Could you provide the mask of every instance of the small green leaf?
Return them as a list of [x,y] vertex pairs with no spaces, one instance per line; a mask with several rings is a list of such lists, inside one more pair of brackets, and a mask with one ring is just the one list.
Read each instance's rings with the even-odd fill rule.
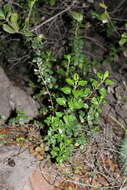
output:
[[51,153],[52,157],[54,158],[58,156],[58,154],[55,149],[55,151],[52,150]]
[[103,78],[103,74],[99,72],[97,72],[96,74],[98,78],[98,79],[102,80]]
[[72,115],[65,115],[63,118],[65,122],[67,125],[75,121],[77,119]]
[[61,91],[65,93],[66,94],[70,94],[71,92],[71,88],[69,87],[64,87],[60,89],[62,90]]
[[83,14],[79,12],[73,11],[71,11],[71,16],[77,21],[81,23],[83,20]]
[[74,97],[84,97],[84,90],[82,89],[80,90],[72,90],[72,95],[73,93]]
[[121,38],[119,42],[120,46],[123,46],[126,42],[127,44],[127,33],[123,33],[121,36]]
[[68,55],[64,55],[64,58],[68,60],[70,63],[71,59],[71,55],[69,53]]
[[72,79],[68,78],[67,77],[66,81],[69,85],[74,86],[74,81]]
[[109,22],[110,17],[107,11],[105,12],[100,15],[100,20],[103,22],[101,23],[105,23],[104,24]]
[[98,81],[94,80],[96,79],[90,78],[90,82],[92,83],[92,87],[95,88],[97,88],[98,84]]
[[2,9],[0,9],[0,19],[5,19],[5,17],[4,13]]
[[4,13],[7,18],[11,13],[12,9],[12,7],[9,3],[5,5],[4,6]]
[[91,11],[91,13],[92,17],[97,19],[100,20],[100,14],[99,14],[95,11]]
[[87,85],[88,82],[83,80],[80,80],[78,83],[78,85],[83,86]]
[[87,109],[89,108],[88,104],[84,103],[84,108]]
[[63,112],[56,112],[56,116],[60,118],[61,117],[63,116]]
[[103,78],[104,80],[109,77],[109,71],[106,71],[103,76]]
[[101,88],[100,90],[99,88],[99,92],[104,98],[107,94],[107,92],[105,88]]
[[79,80],[79,76],[76,72],[73,77],[74,80],[77,81]]
[[84,108],[84,102],[81,100],[76,100],[78,101],[75,100],[73,101],[69,101],[68,104],[70,109],[79,109]]
[[17,32],[13,29],[13,28],[6,24],[3,24],[3,30],[7,32],[13,34]]
[[16,140],[18,142],[25,141],[25,138],[23,137],[17,137]]
[[113,81],[111,80],[107,80],[109,79],[105,80],[105,84],[108,85],[112,85],[113,83]]
[[33,7],[36,1],[37,0],[28,0],[28,5],[30,9]]
[[119,42],[120,47],[121,46],[123,46],[127,43],[127,39],[122,38]]
[[94,97],[91,99],[91,103],[96,104],[94,105],[98,105],[98,102],[96,97]]
[[84,97],[87,97],[89,94],[90,96],[91,90],[90,88],[86,88],[82,91],[84,91]]
[[64,98],[57,98],[56,100],[59,105],[64,106],[66,105],[66,99]]
[[17,32],[18,32],[19,28],[17,21],[18,21],[18,14],[17,13],[13,13],[12,12],[11,17],[10,19],[11,23]]

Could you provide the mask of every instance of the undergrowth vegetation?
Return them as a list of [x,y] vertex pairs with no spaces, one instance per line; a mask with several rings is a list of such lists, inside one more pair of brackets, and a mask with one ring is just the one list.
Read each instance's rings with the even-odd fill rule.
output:
[[[100,114],[102,105],[106,103],[105,98],[107,94],[107,87],[112,84],[112,81],[108,79],[109,75],[109,71],[105,71],[104,73],[97,72],[95,66],[106,63],[112,63],[118,52],[123,52],[126,57],[127,55],[126,48],[127,36],[127,32],[119,33],[117,23],[112,18],[112,17],[108,11],[107,5],[103,2],[99,2],[98,6],[102,10],[98,12],[94,10],[89,11],[89,15],[85,18],[86,7],[84,12],[78,10],[78,1],[69,3],[67,7],[59,13],[46,20],[41,11],[42,2],[38,0],[28,0],[25,2],[20,0],[12,3],[2,3],[0,11],[0,23],[1,27],[0,31],[2,36],[0,43],[3,44],[4,36],[8,39],[12,34],[12,38],[22,38],[23,42],[30,51],[30,55],[31,57],[29,61],[32,63],[33,75],[37,76],[37,81],[31,82],[31,86],[33,83],[33,88],[37,88],[37,93],[33,96],[41,102],[42,106],[40,110],[41,118],[39,121],[35,121],[41,129],[45,131],[45,136],[42,137],[45,144],[45,151],[49,154],[51,158],[58,163],[61,163],[69,158],[74,149],[79,148],[83,150],[86,144],[89,143],[89,137],[100,130]],[[117,40],[117,48],[111,44],[106,54],[105,52],[105,59],[99,60],[92,58],[90,59],[85,53],[84,49],[86,46],[86,41],[84,35],[84,30],[89,30],[90,24],[88,21],[90,19],[101,28],[100,34],[103,30],[103,32],[109,40],[114,35]],[[67,36],[64,42],[66,47],[60,58],[55,55],[51,47],[46,44],[48,40],[48,35],[43,34],[42,29],[45,24],[62,15],[64,12],[66,20],[64,25],[68,25],[67,31],[65,34]],[[62,1],[53,0],[44,0],[45,7],[50,5],[54,10]],[[19,111],[16,119],[12,119],[11,122],[15,125],[20,120],[19,116],[24,114]],[[93,52],[96,47],[92,47]],[[34,82],[37,83],[34,87]],[[123,147],[122,152],[125,152]]]

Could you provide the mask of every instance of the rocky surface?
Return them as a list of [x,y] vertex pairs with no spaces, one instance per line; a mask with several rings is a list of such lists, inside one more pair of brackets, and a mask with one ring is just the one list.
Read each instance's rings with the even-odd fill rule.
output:
[[[124,74],[121,73],[124,67],[124,65],[123,64],[123,68],[116,71],[113,71],[111,67],[111,66],[108,65],[108,68],[106,69],[107,66],[106,65],[104,70],[109,70],[110,72],[110,77],[113,82],[113,85],[109,87],[108,88],[108,93],[107,100],[108,104],[103,106],[103,111],[102,115],[108,120],[108,119],[114,121],[114,123],[120,127],[120,128],[125,129],[127,126],[127,82],[126,73]],[[126,64],[125,67],[126,69]]]
[[54,169],[51,165],[47,164],[47,160],[39,161],[32,156],[33,155],[29,153],[27,149],[23,148],[21,149],[17,146],[6,146],[4,145],[0,147],[0,156],[1,154],[0,161],[0,190],[54,190],[54,187],[59,185],[58,184],[63,180],[58,173],[55,168]]
[[27,149],[21,149],[17,146],[1,146],[0,149],[0,186],[0,190],[23,190],[24,187],[27,182],[29,177],[35,169],[37,164],[37,162],[30,154]]
[[[0,116],[5,116],[6,119],[8,119],[12,111],[18,110],[22,110],[25,114],[26,115],[28,116],[28,120],[26,121],[27,123],[30,119],[31,120],[38,115],[38,104],[33,100],[31,96],[27,94],[24,90],[16,86],[14,86],[8,78],[3,69],[0,66]],[[0,124],[4,122],[2,119],[0,122]]]

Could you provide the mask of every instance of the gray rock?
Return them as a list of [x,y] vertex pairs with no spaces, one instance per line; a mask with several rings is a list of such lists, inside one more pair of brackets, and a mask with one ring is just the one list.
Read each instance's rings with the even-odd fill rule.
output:
[[[17,146],[4,146],[0,147],[0,156],[1,154],[0,161],[0,190],[22,190],[32,173],[35,169],[37,165],[37,162],[33,157],[28,151],[27,149],[26,149],[19,151],[19,147]],[[14,160],[15,165],[9,165],[9,160],[10,158],[13,162]]]
[[34,117],[38,115],[38,104],[23,90],[18,87],[12,86],[10,89],[10,100],[12,108],[13,109],[22,110],[25,114],[26,115],[28,116],[28,121],[33,119]]
[[[15,110],[20,110],[24,112],[28,117],[28,120],[26,121],[27,123],[30,119],[31,120],[38,115],[38,104],[33,100],[31,96],[27,94],[28,93],[18,87],[13,85],[11,81],[10,82],[4,71],[0,66],[0,116],[5,116],[6,119],[8,119],[10,115],[11,112]],[[2,124],[5,122],[2,120],[0,120],[0,124]]]
[[94,3],[94,0],[87,0],[88,3]]
[[[0,116],[6,116],[4,117],[8,118],[11,112],[11,106],[9,100],[10,93],[9,91],[11,84],[9,80],[5,74],[3,69],[0,67]],[[1,124],[5,121],[2,120],[0,120],[0,124]]]

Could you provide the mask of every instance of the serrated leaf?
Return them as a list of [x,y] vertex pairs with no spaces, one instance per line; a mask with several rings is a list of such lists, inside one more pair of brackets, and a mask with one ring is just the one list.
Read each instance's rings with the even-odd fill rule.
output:
[[5,19],[5,17],[4,13],[2,9],[0,9],[0,19]]
[[12,13],[10,19],[11,23],[17,32],[18,32],[19,28],[17,21],[18,21],[18,14],[16,13]]
[[71,11],[71,16],[77,21],[81,23],[83,20],[83,14],[79,12],[73,11]]
[[3,29],[4,31],[12,34],[16,33],[16,32],[13,28],[6,24],[3,24]]
[[61,91],[65,93],[66,94],[70,94],[71,92],[71,88],[69,87],[64,87],[60,89],[62,90]]
[[66,104],[66,99],[64,98],[56,98],[57,103],[62,106],[65,106]]

